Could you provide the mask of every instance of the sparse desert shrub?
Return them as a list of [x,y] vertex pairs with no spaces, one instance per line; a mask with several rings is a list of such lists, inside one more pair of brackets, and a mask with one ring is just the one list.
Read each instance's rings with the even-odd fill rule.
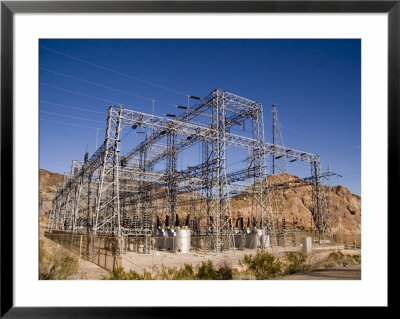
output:
[[78,258],[74,255],[61,247],[52,247],[46,244],[44,240],[39,240],[39,280],[61,280],[70,279],[73,275],[77,273],[78,269]]
[[232,267],[226,264],[224,264],[219,267],[217,271],[217,279],[220,280],[232,280],[233,278],[233,271]]
[[182,269],[178,270],[177,270],[172,279],[181,280],[194,280],[196,277],[195,273],[193,269],[192,265],[188,264],[184,264],[184,266]]
[[106,280],[152,280],[153,278],[150,272],[144,271],[144,274],[142,275],[133,270],[129,270],[129,272],[125,272],[124,268],[122,267],[118,267],[111,272],[109,276],[106,276],[101,279]]
[[321,263],[319,264],[317,268],[330,268],[340,266],[346,266],[350,265],[359,264],[361,263],[361,256],[359,255],[344,254],[340,251],[336,252],[334,252],[330,253],[328,257]]
[[202,265],[198,268],[196,278],[202,280],[214,280],[218,279],[218,276],[217,271],[214,267],[213,263],[209,260],[206,263],[202,262]]
[[144,280],[153,280],[155,279],[152,274],[152,273],[145,270],[144,271],[144,272],[141,279]]
[[361,255],[352,255],[353,259],[354,260],[356,264],[361,264]]
[[288,275],[308,271],[312,268],[311,267],[308,263],[307,265],[307,259],[306,255],[299,253],[290,252],[286,254],[286,258],[288,262],[288,263],[285,270],[285,274]]
[[330,253],[327,259],[329,260],[336,261],[336,262],[341,260],[342,258],[343,260],[344,254],[340,251],[336,252],[334,252]]
[[282,274],[282,265],[281,261],[270,254],[265,252],[258,251],[254,257],[251,255],[245,255],[243,262],[247,267],[249,272],[254,275],[257,280],[261,280],[276,277]]
[[103,280],[127,280],[127,273],[125,272],[123,267],[118,267],[111,272],[109,276],[107,276],[103,277]]
[[162,264],[161,268],[162,269],[157,271],[157,276],[156,274],[157,279],[162,280],[167,280],[171,279],[169,273],[168,275],[168,270],[166,266]]
[[188,264],[184,264],[184,268],[178,269],[175,267],[165,267],[163,264],[161,270],[157,270],[157,273],[153,275],[145,270],[143,276],[135,271],[131,270],[127,272],[121,267],[117,268],[107,276],[106,276],[101,279],[106,280],[180,280],[193,280],[197,279],[202,280],[231,280],[233,277],[233,269],[227,265],[223,265],[216,270],[212,261],[202,262],[202,265],[193,269],[192,265]]

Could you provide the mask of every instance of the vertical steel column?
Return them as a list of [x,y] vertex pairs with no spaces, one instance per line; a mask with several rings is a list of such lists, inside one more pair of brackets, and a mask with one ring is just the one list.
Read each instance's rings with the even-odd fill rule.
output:
[[[267,159],[265,150],[263,149],[264,141],[264,132],[263,109],[262,104],[257,103],[253,106],[252,119],[252,132],[255,142],[253,146],[254,183],[256,194],[255,198],[257,203],[256,207],[256,223],[259,224],[263,234],[268,235],[273,234],[275,237],[274,215],[271,203],[270,194],[267,178]],[[261,239],[261,248],[264,249],[264,241]]]
[[77,187],[76,185],[75,192],[74,208],[72,216],[71,228],[72,232],[75,232],[76,230],[76,222],[78,218],[79,210],[79,205],[81,194],[83,184],[83,180],[81,178],[81,181]]
[[70,194],[71,190],[68,190],[65,201],[63,206],[63,210],[61,224],[61,229],[63,230],[67,230],[68,226],[67,228],[66,222],[68,219],[69,210]]
[[91,181],[92,177],[90,176],[88,177],[87,188],[87,227],[87,231],[88,235],[90,233],[92,229],[93,219],[93,215],[91,201]]
[[206,200],[202,201],[204,212],[205,210],[205,219],[204,224],[205,228],[206,236],[208,236],[208,232],[211,231],[210,219],[211,213],[212,189],[211,185],[212,177],[212,168],[210,163],[210,159],[212,151],[210,147],[210,143],[207,141],[202,141],[202,162],[204,165],[202,168],[202,188],[203,196]]
[[233,229],[228,226],[233,224],[232,222],[232,217],[230,208],[229,193],[226,172],[226,136],[225,138],[226,129],[225,125],[226,121],[226,108],[224,91],[216,90],[215,103],[216,101],[216,109],[213,113],[213,124],[215,128],[215,136],[214,141],[215,147],[216,173],[215,184],[214,184],[216,192],[216,203],[214,227],[216,240],[215,239],[217,253],[225,246],[222,240],[224,239],[222,235],[227,238],[226,245],[226,249],[234,248],[234,242]]
[[176,190],[176,181],[177,159],[177,155],[175,147],[176,139],[177,136],[175,132],[168,132],[167,137],[167,148],[168,148],[167,167],[166,171],[167,177],[167,213],[170,217],[170,222],[173,227],[176,221],[176,207],[177,203]]
[[[272,104],[272,137],[273,143],[274,145],[283,146],[283,140],[280,128],[277,112],[276,104]],[[272,174],[279,174],[283,172],[287,172],[287,165],[285,157],[281,157],[277,158],[275,154],[272,154]]]
[[263,184],[266,178],[266,157],[263,150],[264,139],[264,135],[263,114],[262,105],[257,103],[254,107],[252,114],[252,132],[253,138],[255,142],[253,146],[252,160],[253,168],[253,176],[255,192],[255,197],[257,204],[255,208],[256,210],[255,214],[256,222],[264,226],[264,216],[263,212],[264,206],[264,189]]
[[[273,109],[272,112],[272,124],[273,122],[272,129],[272,144],[274,144],[275,146],[276,141],[275,130],[277,118],[276,120],[276,104],[272,104]],[[272,174],[275,174],[275,154],[272,154]]]
[[59,228],[59,224],[61,224],[61,209],[62,203],[59,202],[61,201],[57,201],[56,212],[56,218],[55,225],[54,229],[58,230]]
[[96,217],[94,230],[94,234],[99,233],[121,236],[120,198],[119,193],[119,151],[121,127],[121,118],[122,108],[120,107],[110,106],[108,111],[107,126],[102,162],[99,185],[96,198]]
[[[118,108],[117,117],[115,128],[114,139],[115,151],[113,159],[113,196],[114,200],[113,211],[113,216],[117,218],[117,233],[120,238],[122,234],[121,220],[120,207],[119,179],[119,171],[120,167],[119,154],[120,151],[119,146],[121,141],[120,136],[121,130],[122,108]],[[114,234],[115,236],[115,229]],[[115,226],[115,220],[114,223]]]
[[325,202],[324,197],[321,181],[320,163],[319,159],[314,160],[316,161],[311,162],[312,184],[313,184],[312,193],[312,210],[311,208],[312,216],[312,220],[313,224],[312,226],[316,231],[320,238],[324,235],[326,230],[326,226],[330,224],[330,218],[329,213],[326,212]]
[[106,169],[108,158],[110,139],[110,135],[112,116],[112,106],[110,106],[108,110],[107,125],[105,136],[105,147],[104,151],[102,155],[102,165],[100,175],[100,179],[98,183],[96,198],[96,212],[95,223],[93,231],[96,235],[100,227],[100,220],[101,202],[103,184],[105,181]]
[[[324,192],[325,204],[325,208],[323,212],[324,228],[324,232],[325,234],[329,234],[332,232],[331,215],[332,208],[330,194],[329,195]],[[333,174],[332,173],[330,168],[330,164],[328,164],[327,179],[328,192],[332,191],[331,190],[332,184],[331,178]]]

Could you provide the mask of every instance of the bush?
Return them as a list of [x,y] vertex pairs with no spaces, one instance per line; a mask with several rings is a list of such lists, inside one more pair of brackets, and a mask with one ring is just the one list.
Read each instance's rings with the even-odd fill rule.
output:
[[288,275],[309,271],[312,268],[305,262],[307,261],[307,257],[303,254],[299,253],[290,252],[286,254],[286,258],[288,262],[288,263],[285,270],[285,274]]
[[170,277],[171,275],[167,272],[169,272],[169,268],[168,270],[163,264],[161,267],[161,271],[157,270],[157,279],[163,280],[167,280],[171,279]]
[[77,273],[78,269],[78,258],[74,255],[66,250],[62,248],[57,246],[53,247],[50,245],[46,244],[44,240],[39,240],[39,280],[60,280],[71,279],[72,276]]
[[361,264],[361,255],[354,255],[352,256],[354,261],[355,261],[356,264]]
[[326,260],[319,265],[319,268],[330,268],[338,266],[346,266],[350,265],[359,264],[361,263],[361,257],[360,255],[356,255],[344,254],[340,251],[336,252],[334,252],[330,253]]
[[214,280],[218,279],[218,275],[216,270],[213,264],[209,259],[207,263],[202,262],[202,264],[198,269],[197,273],[196,278],[202,280]]
[[229,265],[225,264],[221,266],[220,266],[218,270],[217,271],[217,279],[222,280],[232,280],[233,278],[233,270]]
[[123,267],[119,267],[115,269],[113,269],[115,270],[109,274],[111,275],[101,278],[104,280],[153,280],[152,276],[150,272],[144,271],[144,274],[142,275],[133,270],[128,271],[130,272],[125,272]]
[[195,274],[192,265],[188,264],[184,264],[184,268],[183,268],[179,270],[174,278],[175,279],[191,280],[195,279]]
[[282,263],[272,255],[266,252],[262,252],[258,251],[256,256],[252,257],[252,255],[245,255],[243,262],[248,268],[248,269],[256,278],[258,280],[268,279],[282,275]]
[[193,280],[197,279],[202,280],[229,280],[233,278],[233,271],[231,267],[224,265],[216,269],[210,260],[206,263],[202,262],[201,266],[196,268],[196,272],[190,264],[184,264],[184,267],[178,270],[176,267],[165,267],[163,264],[161,269],[154,276],[150,272],[144,271],[144,275],[141,275],[135,271],[131,270],[126,273],[122,267],[117,268],[107,276],[101,278],[104,280],[152,280],[156,279],[161,280]]

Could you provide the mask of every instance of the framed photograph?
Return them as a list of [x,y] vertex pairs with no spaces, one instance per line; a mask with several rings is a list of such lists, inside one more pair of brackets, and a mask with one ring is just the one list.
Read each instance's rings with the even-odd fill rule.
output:
[[400,3],[396,1],[35,1],[1,1],[1,317],[124,317],[163,316],[175,308],[175,318],[185,315],[174,307],[238,307],[295,307],[299,310],[314,306],[389,306],[388,255],[389,211],[394,209],[393,184],[398,175],[398,138]]

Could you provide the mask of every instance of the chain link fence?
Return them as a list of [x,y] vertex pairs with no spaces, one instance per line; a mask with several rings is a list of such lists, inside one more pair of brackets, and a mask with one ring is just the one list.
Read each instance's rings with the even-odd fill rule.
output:
[[[140,237],[135,236],[123,238],[122,242],[118,241],[118,237],[83,234],[76,234],[54,231],[51,233],[45,233],[45,237],[59,244],[63,247],[70,250],[80,256],[80,258],[90,261],[103,268],[110,271],[122,266],[122,254],[129,252],[133,252],[145,254],[150,254],[150,250],[165,250],[175,252],[173,237],[166,238],[162,237],[152,237],[148,236]],[[268,240],[270,244],[266,247],[296,247],[300,246],[302,237],[312,237],[313,247],[318,248],[339,250],[348,249],[361,249],[361,234],[354,234],[344,233],[319,236],[311,232],[289,232],[283,233],[271,234]],[[208,242],[210,238],[203,236],[191,236],[190,251],[195,252],[214,250],[215,246]],[[235,248],[239,250],[244,250],[250,248],[256,249],[260,245],[250,242],[251,236],[243,235],[235,235]]]
[[110,236],[103,236],[83,234],[77,234],[57,232],[50,233],[45,233],[45,237],[59,244],[63,247],[70,250],[80,256],[80,258],[87,260],[109,271],[112,271],[117,268],[122,266],[121,249],[121,244],[118,239],[118,238]]

